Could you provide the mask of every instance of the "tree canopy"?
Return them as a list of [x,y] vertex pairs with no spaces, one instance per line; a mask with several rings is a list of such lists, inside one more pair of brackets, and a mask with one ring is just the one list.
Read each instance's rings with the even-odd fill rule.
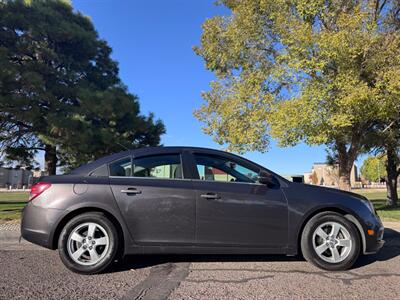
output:
[[205,102],[194,115],[205,124],[204,131],[213,136],[218,143],[227,145],[230,150],[241,152],[250,150],[267,151],[270,138],[275,138],[281,146],[290,146],[303,142],[312,145],[326,144],[339,166],[341,188],[348,189],[350,182],[350,170],[359,154],[371,148],[371,136],[375,134],[381,124],[388,124],[399,117],[400,65],[399,2],[394,0],[332,0],[328,1],[286,0],[223,0],[218,2],[230,9],[232,15],[212,17],[204,23],[200,46],[195,48],[196,53],[204,58],[207,68],[215,73],[217,79],[211,83],[211,90],[202,94]]
[[45,151],[46,168],[49,174],[54,174],[57,166],[73,167],[106,154],[128,148],[160,144],[160,135],[165,132],[163,123],[159,120],[155,120],[153,115],[145,116],[141,114],[138,99],[135,95],[130,94],[120,79],[117,63],[110,57],[111,49],[104,40],[100,39],[89,18],[74,10],[67,1],[45,0],[30,0],[0,1],[0,149],[6,153],[6,158],[31,164],[36,153],[41,150]]
[[368,156],[364,161],[363,164],[360,169],[362,177],[372,182],[378,182],[382,179],[386,177],[387,175],[385,167],[385,157]]

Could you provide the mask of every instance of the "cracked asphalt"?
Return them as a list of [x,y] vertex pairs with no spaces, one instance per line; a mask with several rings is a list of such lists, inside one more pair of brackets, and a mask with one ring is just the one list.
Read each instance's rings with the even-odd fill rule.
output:
[[175,299],[309,299],[313,298],[326,299],[330,298],[343,299],[400,299],[400,227],[396,230],[390,229],[385,230],[386,245],[377,255],[362,257],[352,270],[344,272],[326,272],[314,267],[300,258],[280,256],[228,255],[130,256],[116,265],[105,274],[89,276],[77,275],[67,270],[60,261],[57,252],[38,247],[28,243],[0,243],[0,299]]

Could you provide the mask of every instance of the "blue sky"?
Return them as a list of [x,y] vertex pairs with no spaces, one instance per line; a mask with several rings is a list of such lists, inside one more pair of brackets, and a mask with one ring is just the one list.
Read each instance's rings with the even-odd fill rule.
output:
[[[171,0],[167,1],[141,0],[98,0],[94,1],[84,0],[72,0],[74,8],[91,18],[101,38],[106,40],[113,49],[113,58],[119,62],[120,76],[131,92],[139,95],[142,113],[152,112],[166,124],[167,133],[162,138],[163,145],[188,145],[208,147],[220,149],[221,146],[213,142],[212,138],[202,133],[201,124],[193,116],[193,110],[202,104],[201,91],[209,90],[209,83],[213,78],[213,74],[205,69],[202,59],[194,54],[192,47],[199,44],[202,22],[213,15],[227,13],[223,8],[214,5],[215,0]],[[273,142],[270,149],[267,153],[248,153],[243,155],[281,174],[296,174],[305,172],[310,170],[313,162],[324,162],[326,157],[325,147],[309,147],[304,145],[288,148],[279,148]]]

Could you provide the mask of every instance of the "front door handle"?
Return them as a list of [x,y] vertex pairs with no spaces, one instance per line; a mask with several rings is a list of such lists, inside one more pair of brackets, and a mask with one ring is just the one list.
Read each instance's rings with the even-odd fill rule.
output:
[[128,188],[125,190],[121,190],[121,193],[132,194],[140,194],[143,192],[135,188]]
[[212,200],[220,199],[221,198],[218,194],[212,193],[208,193],[204,194],[201,194],[200,197],[203,198],[207,199]]

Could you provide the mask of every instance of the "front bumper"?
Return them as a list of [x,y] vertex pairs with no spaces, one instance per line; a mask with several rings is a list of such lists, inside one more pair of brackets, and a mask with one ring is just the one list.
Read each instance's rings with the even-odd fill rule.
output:
[[65,211],[56,209],[48,208],[44,208],[39,206],[35,206],[31,201],[25,207],[22,212],[21,225],[21,236],[26,240],[33,243],[50,249],[54,249],[53,240],[52,238],[55,230],[56,225],[61,218]]
[[[384,227],[381,221],[377,215],[376,218],[373,222],[368,222],[367,225],[367,231],[365,232],[366,242],[364,254],[373,254],[378,252],[383,246],[385,242],[383,239],[384,231]],[[374,230],[374,234],[369,236],[368,232],[368,228]]]

